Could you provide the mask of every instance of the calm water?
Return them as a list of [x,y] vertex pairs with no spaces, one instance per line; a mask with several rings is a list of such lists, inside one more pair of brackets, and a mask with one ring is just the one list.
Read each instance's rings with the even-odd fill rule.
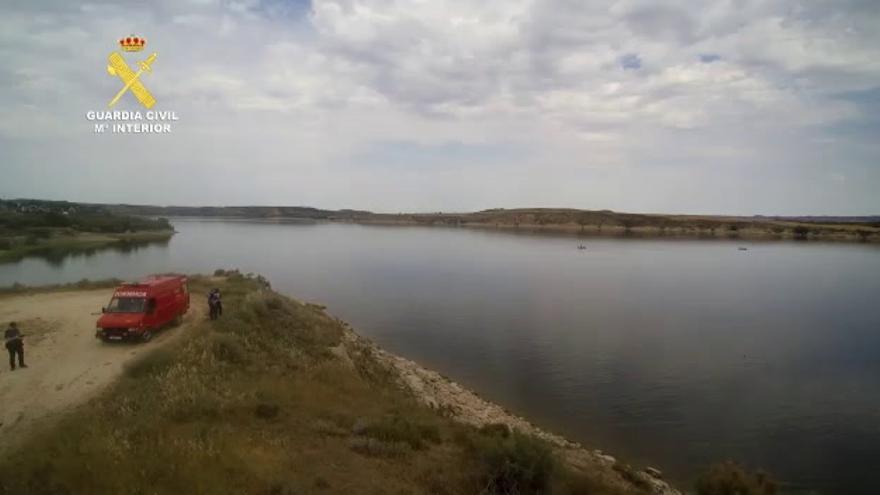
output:
[[472,230],[176,220],[179,233],[170,243],[120,251],[102,251],[53,260],[31,259],[0,266],[0,285],[49,283],[116,276],[124,279],[161,271],[207,272],[222,266],[266,274],[277,289],[301,299],[319,302],[385,347],[435,369],[547,427],[636,464],[656,465],[682,482],[710,462],[730,458],[768,469],[794,487],[809,487],[825,493],[874,494],[880,458],[880,248],[863,245],[662,240],[586,239],[588,250],[579,251],[574,237],[504,233]]

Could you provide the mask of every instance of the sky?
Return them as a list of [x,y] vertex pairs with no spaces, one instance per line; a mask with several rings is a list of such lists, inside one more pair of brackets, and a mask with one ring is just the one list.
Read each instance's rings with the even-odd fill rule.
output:
[[[880,213],[880,8],[875,0],[789,0],[623,1],[555,0],[167,0],[106,3],[0,0],[0,196],[170,205],[301,205],[381,211],[469,211],[495,207],[565,207],[647,212],[787,215]],[[146,51],[125,56],[131,66],[155,51],[158,58],[141,80],[158,101],[153,109],[176,112],[171,134],[100,134],[86,118],[87,111],[103,111],[123,83],[106,73],[107,56],[130,34],[147,38]],[[129,93],[114,109],[145,111]]]

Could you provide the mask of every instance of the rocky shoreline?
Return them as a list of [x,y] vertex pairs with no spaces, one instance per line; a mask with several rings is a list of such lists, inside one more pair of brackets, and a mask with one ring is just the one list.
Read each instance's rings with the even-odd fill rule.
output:
[[601,474],[610,482],[622,485],[630,484],[635,493],[649,493],[659,495],[682,495],[683,493],[665,481],[660,470],[653,467],[634,469],[600,450],[590,450],[559,435],[547,431],[533,424],[526,419],[511,413],[499,405],[482,398],[474,392],[432,370],[427,369],[413,361],[388,352],[366,338],[358,334],[346,322],[341,322],[346,329],[342,345],[334,351],[344,360],[351,360],[350,356],[366,353],[391,372],[400,386],[413,394],[419,402],[455,420],[477,427],[495,424],[502,424],[513,430],[540,438],[554,446],[563,461],[575,469]]

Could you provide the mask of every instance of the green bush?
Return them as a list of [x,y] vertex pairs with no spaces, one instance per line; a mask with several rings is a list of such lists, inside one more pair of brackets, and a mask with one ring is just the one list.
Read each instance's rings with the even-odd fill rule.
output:
[[53,227],[67,227],[72,224],[71,220],[66,215],[59,213],[55,212],[51,212],[44,215],[43,222],[47,225]]
[[502,494],[531,494],[546,493],[549,489],[555,473],[559,470],[559,463],[551,447],[544,441],[517,432],[495,427],[484,427],[477,436],[470,437],[469,446],[474,456],[482,466],[487,493]]
[[152,375],[156,375],[168,369],[174,361],[174,357],[173,353],[166,349],[158,348],[147,353],[142,357],[131,362],[125,366],[125,371],[127,376],[137,379]]
[[256,417],[266,420],[274,419],[279,416],[280,410],[280,406],[276,404],[263,402],[259,404],[255,407],[254,413]]
[[697,480],[696,489],[698,495],[775,495],[777,491],[777,485],[767,474],[760,471],[753,473],[749,472],[737,464],[730,461],[714,465]]
[[216,358],[222,361],[237,364],[245,363],[248,361],[247,356],[247,352],[236,336],[228,333],[216,334],[212,336],[212,349]]
[[792,231],[796,239],[806,239],[811,231],[807,226],[800,225],[793,228]]
[[42,227],[30,229],[30,234],[40,239],[49,239],[52,235],[53,230],[48,228]]
[[492,436],[496,436],[502,438],[506,438],[510,436],[511,432],[510,428],[505,424],[501,423],[491,423],[483,426],[479,429],[480,433],[486,435]]

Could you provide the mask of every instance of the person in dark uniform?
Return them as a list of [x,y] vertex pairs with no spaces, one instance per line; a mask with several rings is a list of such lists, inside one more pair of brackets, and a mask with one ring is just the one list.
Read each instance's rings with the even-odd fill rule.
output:
[[215,288],[210,291],[208,297],[210,319],[214,320],[218,318],[222,315],[222,304],[221,297],[219,289]]
[[11,322],[4,335],[5,341],[5,345],[9,353],[10,370],[16,370],[15,358],[17,354],[19,367],[24,368],[28,367],[24,364],[23,349],[23,336],[19,330],[15,322]]
[[222,316],[223,310],[221,293],[219,288],[214,288],[215,294],[215,302],[216,306],[217,316]]
[[216,290],[212,289],[208,292],[207,300],[209,308],[209,318],[212,320],[216,319],[215,291]]

